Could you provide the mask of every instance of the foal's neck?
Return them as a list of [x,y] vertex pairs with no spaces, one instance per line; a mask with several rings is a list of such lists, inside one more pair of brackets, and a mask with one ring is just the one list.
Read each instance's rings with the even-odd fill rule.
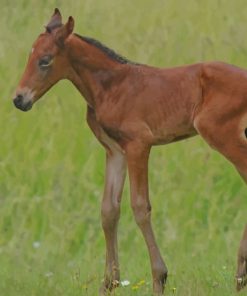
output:
[[88,105],[95,109],[100,104],[103,94],[110,90],[113,85],[116,86],[125,77],[124,73],[129,70],[129,65],[125,64],[122,64],[115,60],[110,58],[105,52],[93,45],[81,39],[75,35],[71,35],[67,43],[68,55],[70,62],[71,68],[69,72],[69,77],[68,77],[84,97],[87,101]]

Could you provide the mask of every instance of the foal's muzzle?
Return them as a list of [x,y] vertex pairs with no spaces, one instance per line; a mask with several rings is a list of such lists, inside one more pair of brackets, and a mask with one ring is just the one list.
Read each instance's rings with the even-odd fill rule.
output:
[[32,107],[32,101],[30,100],[25,100],[23,96],[21,95],[17,95],[13,100],[14,104],[16,107],[17,108],[23,111],[27,111],[31,109]]

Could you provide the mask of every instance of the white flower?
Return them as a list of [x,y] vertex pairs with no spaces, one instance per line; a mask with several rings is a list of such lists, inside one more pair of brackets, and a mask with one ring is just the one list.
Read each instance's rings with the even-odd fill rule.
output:
[[33,241],[33,248],[38,249],[40,246],[40,242],[39,241],[35,241],[34,243]]
[[124,287],[130,285],[130,281],[126,280],[122,280],[124,281],[121,281],[121,285]]
[[53,272],[47,272],[46,274],[45,272],[45,277],[52,277],[54,275]]

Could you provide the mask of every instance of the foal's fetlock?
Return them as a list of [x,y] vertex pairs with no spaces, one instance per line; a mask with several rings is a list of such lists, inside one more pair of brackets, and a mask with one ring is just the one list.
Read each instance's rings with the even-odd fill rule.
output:
[[166,268],[165,270],[159,271],[156,275],[153,280],[153,291],[154,295],[163,295],[166,282],[168,276],[168,272]]

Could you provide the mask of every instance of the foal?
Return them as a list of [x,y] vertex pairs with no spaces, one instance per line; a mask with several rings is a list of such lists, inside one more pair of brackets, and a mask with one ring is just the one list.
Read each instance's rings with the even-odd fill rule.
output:
[[[128,167],[131,192],[131,204],[136,221],[141,230],[146,242],[150,258],[152,272],[154,293],[159,295],[163,293],[168,271],[157,246],[151,224],[151,209],[148,190],[148,162],[150,150],[153,145],[165,144],[199,134],[213,147],[233,163],[246,182],[247,179],[247,72],[236,67],[221,63],[204,63],[168,69],[161,69],[133,63],[118,55],[95,40],[73,34],[74,21],[71,16],[63,26],[60,11],[56,9],[44,32],[35,41],[24,73],[17,89],[14,101],[15,106],[23,111],[31,109],[33,104],[58,81],[62,79],[69,79],[80,92],[87,102],[87,122],[93,133],[106,150],[106,167],[105,186],[102,204],[102,222],[106,243],[106,261],[104,282],[99,295],[104,295],[118,285],[120,280],[117,245],[117,226],[119,218],[121,197],[127,168]],[[237,290],[241,289],[246,284],[247,270],[247,225],[239,248],[237,274]]]

